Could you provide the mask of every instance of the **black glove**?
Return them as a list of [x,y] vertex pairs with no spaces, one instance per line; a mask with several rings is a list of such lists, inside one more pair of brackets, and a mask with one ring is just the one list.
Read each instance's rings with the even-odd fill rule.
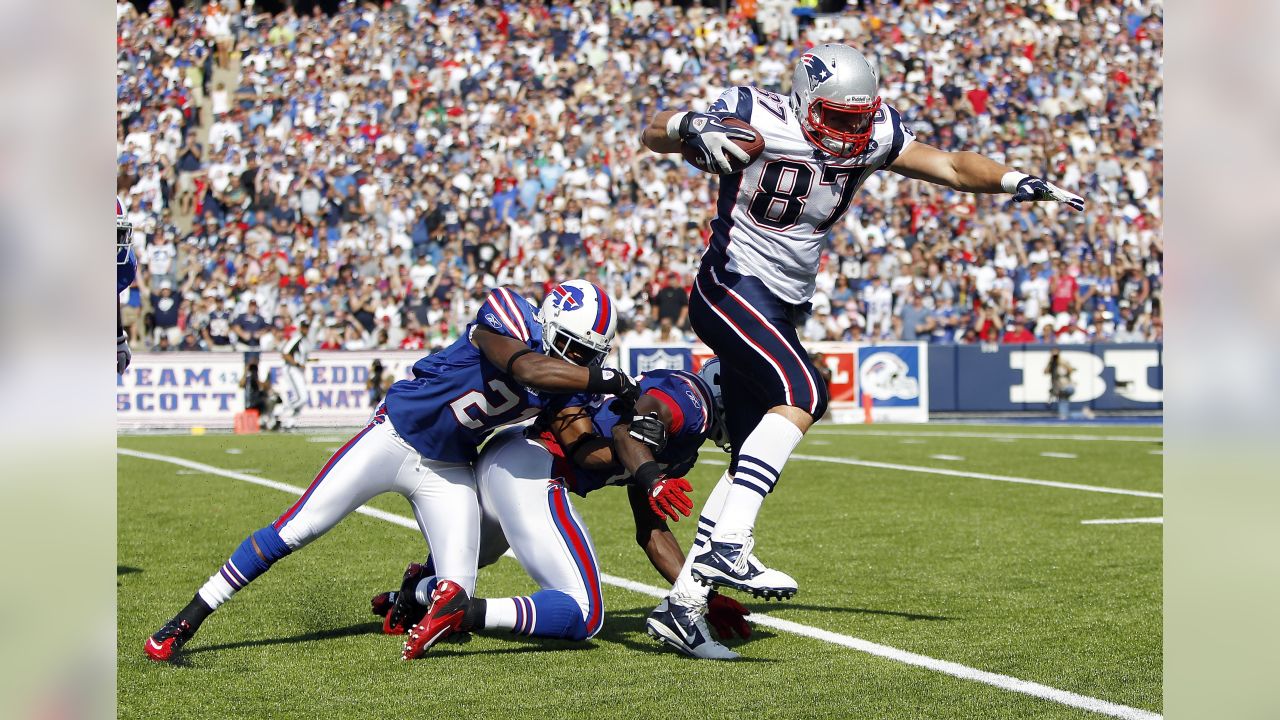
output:
[[661,452],[665,447],[667,440],[667,428],[655,412],[651,412],[645,415],[637,415],[631,418],[629,434],[635,440],[649,447],[655,454]]
[[586,389],[588,393],[609,394],[614,395],[626,404],[633,405],[639,398],[640,393],[638,384],[628,375],[618,370],[609,368],[600,368],[592,365],[589,369],[590,375]]

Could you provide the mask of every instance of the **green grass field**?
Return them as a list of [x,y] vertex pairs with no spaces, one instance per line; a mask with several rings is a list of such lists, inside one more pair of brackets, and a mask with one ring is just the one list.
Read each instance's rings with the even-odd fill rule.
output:
[[[662,649],[644,633],[644,618],[657,601],[648,595],[606,584],[603,632],[586,644],[518,640],[504,634],[441,645],[417,662],[400,661],[400,639],[384,636],[367,607],[371,594],[397,586],[405,564],[426,555],[420,534],[372,516],[353,515],[326,536],[283,561],[208,619],[177,667],[152,664],[141,653],[145,638],[184,605],[246,535],[273,519],[296,499],[285,492],[156,460],[121,455],[118,462],[118,713],[121,718],[286,718],[499,717],[1000,719],[1106,717],[1095,712],[758,624],[750,641],[729,643],[747,659],[732,665],[688,660]],[[1148,717],[1162,708],[1162,524],[1081,524],[1086,520],[1161,517],[1161,498],[1099,492],[1098,488],[1162,492],[1161,429],[934,425],[818,428],[805,440],[798,454],[959,472],[955,475],[794,459],[762,512],[756,532],[761,559],[797,577],[801,593],[788,603],[745,602],[754,611],[813,628],[1105,701],[1114,717]],[[304,488],[342,438],[333,434],[281,436],[121,436],[120,448],[171,456]],[[607,488],[575,503],[593,535],[603,573],[666,589],[637,545],[624,491]],[[534,587],[514,559],[481,570],[478,594],[497,597],[531,592]],[[723,470],[723,455],[710,448],[690,478],[700,503]],[[971,477],[970,473],[1085,485],[1096,489],[1054,487]],[[391,494],[374,499],[374,507],[408,517],[408,502]],[[686,547],[696,524],[689,519],[673,527]]]

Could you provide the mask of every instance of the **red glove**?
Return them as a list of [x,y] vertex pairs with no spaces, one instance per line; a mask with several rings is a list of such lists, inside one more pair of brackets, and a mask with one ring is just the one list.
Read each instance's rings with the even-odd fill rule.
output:
[[708,599],[707,622],[714,628],[721,639],[731,639],[735,633],[743,639],[749,638],[751,634],[750,626],[744,618],[751,612],[734,599],[714,592]]
[[692,490],[692,486],[686,479],[682,478],[664,478],[659,480],[652,485],[648,493],[648,498],[651,508],[656,515],[663,518],[668,518],[674,522],[679,520],[681,514],[688,518],[695,505],[686,493]]

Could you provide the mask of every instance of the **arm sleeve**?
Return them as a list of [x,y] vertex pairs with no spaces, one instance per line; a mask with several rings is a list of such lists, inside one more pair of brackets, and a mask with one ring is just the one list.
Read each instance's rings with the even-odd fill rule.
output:
[[750,124],[752,115],[753,101],[750,88],[746,86],[736,86],[728,89],[721,93],[717,99],[708,107],[706,112],[723,118],[730,117],[736,117]]
[[891,146],[880,168],[888,168],[897,158],[914,140],[914,133],[906,126],[897,110],[891,106],[885,104],[886,122],[891,133]]
[[507,287],[499,287],[491,291],[477,312],[475,322],[503,335],[521,341],[534,350],[541,350],[541,328],[534,319],[532,308],[525,299]]

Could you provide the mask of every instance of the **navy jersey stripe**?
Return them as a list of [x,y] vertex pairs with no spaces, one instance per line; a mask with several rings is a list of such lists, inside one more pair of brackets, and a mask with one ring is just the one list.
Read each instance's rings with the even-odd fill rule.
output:
[[892,107],[888,108],[894,134],[891,149],[881,167],[888,168],[897,158],[903,146],[904,140],[904,136],[901,118],[898,112]]
[[750,89],[744,86],[737,87],[738,96],[738,100],[736,109],[734,115],[745,122],[750,123],[753,109],[753,100]]

